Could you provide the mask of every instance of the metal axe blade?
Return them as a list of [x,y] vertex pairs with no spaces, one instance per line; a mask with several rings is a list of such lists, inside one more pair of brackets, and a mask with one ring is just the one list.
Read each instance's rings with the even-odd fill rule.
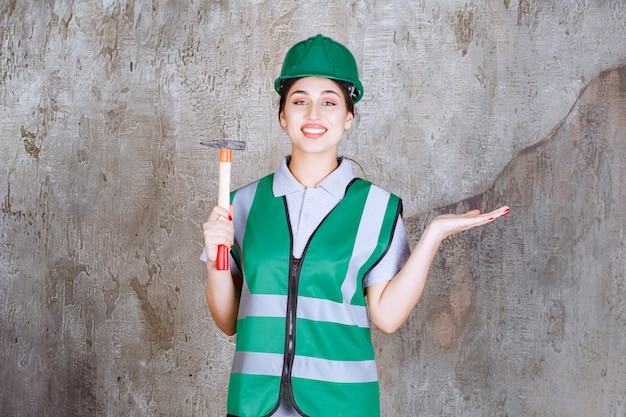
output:
[[212,140],[210,141],[202,141],[200,145],[208,146],[213,148],[222,149],[245,150],[246,146],[246,143],[242,141],[228,140]]

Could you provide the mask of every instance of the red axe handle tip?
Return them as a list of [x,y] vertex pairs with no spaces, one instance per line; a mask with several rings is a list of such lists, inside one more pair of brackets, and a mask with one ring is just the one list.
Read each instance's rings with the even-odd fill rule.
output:
[[228,248],[224,245],[219,245],[218,247],[218,251],[216,261],[216,269],[220,271],[224,271],[229,269],[229,252]]

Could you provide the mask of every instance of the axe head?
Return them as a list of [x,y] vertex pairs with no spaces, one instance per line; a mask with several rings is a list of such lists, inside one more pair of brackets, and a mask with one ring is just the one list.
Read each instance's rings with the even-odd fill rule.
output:
[[214,140],[210,141],[204,141],[200,143],[203,145],[219,149],[245,150],[246,146],[245,142],[241,141],[227,140]]

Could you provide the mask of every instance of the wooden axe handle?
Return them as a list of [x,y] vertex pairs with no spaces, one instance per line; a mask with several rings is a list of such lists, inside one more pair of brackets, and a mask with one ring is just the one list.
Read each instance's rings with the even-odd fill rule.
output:
[[[230,181],[231,173],[232,151],[231,149],[220,149],[219,170],[218,201],[218,205],[230,211]],[[216,270],[229,270],[229,248],[223,245],[219,245],[216,261]]]

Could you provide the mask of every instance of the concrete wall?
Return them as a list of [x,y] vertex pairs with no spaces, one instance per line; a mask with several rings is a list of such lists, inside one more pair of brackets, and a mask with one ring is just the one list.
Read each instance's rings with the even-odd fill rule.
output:
[[367,94],[358,106],[359,118],[342,145],[342,152],[360,162],[368,178],[403,196],[409,237],[414,245],[427,221],[437,213],[510,204],[512,214],[496,223],[446,241],[436,259],[423,299],[405,325],[392,336],[375,333],[385,416],[626,416],[626,394],[626,213],[626,4],[622,0],[382,1],[138,1],[1,0],[0,9],[0,416],[222,416],[233,342],[214,327],[204,302],[204,267],[197,259],[202,246],[200,227],[216,198],[217,155],[198,141],[225,137],[247,140],[249,149],[234,156],[234,186],[242,185],[272,170],[290,147],[276,120],[276,97],[271,88],[285,52],[295,41],[322,32],[350,46],[359,62]]

